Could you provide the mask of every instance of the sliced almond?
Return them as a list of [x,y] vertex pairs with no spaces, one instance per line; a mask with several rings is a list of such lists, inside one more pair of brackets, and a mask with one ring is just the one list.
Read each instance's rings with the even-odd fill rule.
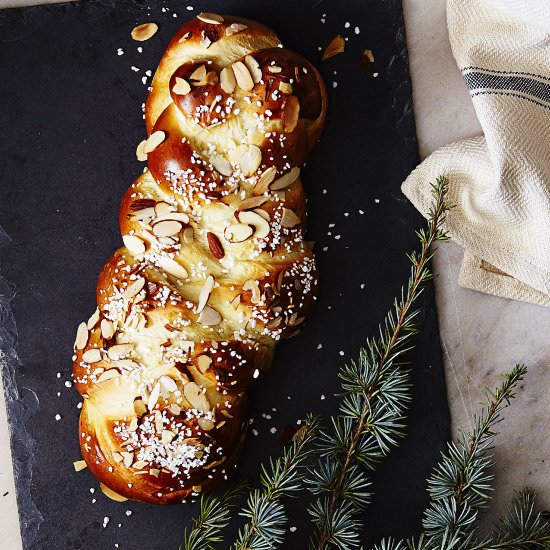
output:
[[133,417],[130,423],[127,428],[128,431],[130,432],[134,432],[137,430],[138,426],[138,421],[137,417]]
[[136,149],[136,157],[139,162],[147,161],[147,154],[144,149],[147,143],[147,140],[142,140],[138,145]]
[[205,84],[206,82],[207,75],[207,71],[205,65],[201,65],[195,69],[194,70],[189,76],[189,80],[194,84]]
[[121,454],[123,458],[123,463],[126,468],[130,468],[131,467],[134,460],[134,452],[123,451],[119,454]]
[[237,294],[231,301],[230,303],[234,310],[237,310],[238,306],[239,307],[241,299],[241,295],[239,294]]
[[156,200],[149,198],[137,198],[130,203],[130,211],[134,213],[140,210],[155,206]]
[[110,380],[119,376],[119,372],[115,369],[108,369],[101,373],[97,380],[97,383],[102,383],[106,381]]
[[82,358],[83,361],[87,363],[92,364],[101,361],[102,358],[100,350],[96,348],[92,348],[83,353]]
[[132,467],[138,470],[141,470],[149,465],[149,462],[141,460],[140,460],[133,463]]
[[[155,217],[155,210],[152,206],[135,211],[129,218],[133,221],[141,221]],[[146,156],[144,160],[148,160]]]
[[80,460],[73,462],[74,471],[79,472],[87,468],[87,464],[86,464],[85,460]]
[[138,237],[134,235],[125,235],[122,237],[124,244],[132,256],[139,256],[145,252],[146,248],[144,241]]
[[228,160],[224,157],[220,155],[213,155],[210,160],[215,169],[221,174],[225,176],[231,176],[233,172],[232,166]]
[[158,29],[158,25],[152,22],[148,22],[137,26],[131,31],[131,37],[136,41],[145,41],[151,38],[157,33]]
[[362,54],[363,59],[368,63],[375,63],[375,59],[373,53],[371,49],[365,49]]
[[129,343],[122,344],[117,344],[108,348],[107,353],[108,357],[113,360],[118,360],[123,358],[131,353],[134,349],[134,345]]
[[232,69],[227,67],[223,68],[220,74],[220,84],[223,91],[228,94],[232,94],[234,92],[236,85],[236,81],[234,73]]
[[113,361],[117,368],[128,371],[134,369],[139,368],[139,363],[130,359],[121,359],[119,360]]
[[[206,77],[206,84],[210,85],[214,85],[218,83],[218,75],[216,71],[208,71]],[[210,111],[212,111],[215,106],[217,102],[216,98],[211,105],[210,107]]]
[[153,227],[153,233],[158,237],[166,237],[175,235],[179,234],[183,227],[181,223],[177,221],[173,220],[166,220],[155,224]]
[[289,228],[295,227],[296,225],[300,224],[300,218],[291,210],[283,207],[283,213],[282,217],[281,222],[282,227]]
[[236,61],[232,66],[236,81],[238,86],[243,90],[248,92],[252,90],[254,86],[254,82],[252,77],[246,65],[240,61]]
[[299,119],[300,107],[298,97],[291,95],[286,99],[282,115],[283,129],[285,133],[289,133],[293,132],[297,125]]
[[157,403],[160,396],[160,384],[157,382],[153,388],[150,395],[148,399],[147,406],[150,412],[151,411],[152,411]]
[[225,256],[225,252],[221,243],[219,239],[215,234],[211,232],[207,232],[207,241],[211,252],[216,259],[221,259]]
[[222,16],[214,13],[202,12],[201,13],[197,15],[197,18],[205,23],[217,25],[223,23],[224,20]]
[[246,240],[251,237],[254,231],[253,228],[246,224],[242,223],[238,223],[236,224],[232,224],[227,227],[224,232],[224,236],[226,240],[232,243],[237,243],[242,242]]
[[250,197],[242,201],[239,205],[237,209],[239,211],[251,210],[260,206],[265,203],[269,198],[265,196],[256,196],[254,197]]
[[175,392],[178,388],[177,384],[175,380],[169,376],[165,375],[161,375],[158,381],[160,385],[161,393],[165,394],[169,394]]
[[136,414],[140,417],[147,413],[147,408],[145,402],[140,398],[134,400],[134,410]]
[[185,79],[180,77],[176,77],[174,86],[172,87],[172,91],[174,94],[181,95],[186,95],[191,91],[191,87],[189,83]]
[[181,412],[181,407],[178,405],[174,403],[169,406],[170,413],[171,412],[173,415],[178,416]]
[[246,177],[250,177],[256,172],[260,165],[262,160],[262,155],[261,151],[257,146],[253,145],[249,145],[246,150],[243,154],[239,159],[239,164],[242,174]]
[[168,273],[173,276],[182,279],[186,279],[188,276],[186,269],[174,260],[166,256],[160,256],[158,259],[159,266],[164,269]]
[[275,65],[271,65],[269,66],[268,67],[268,71],[271,73],[276,74],[281,73],[282,69],[280,66]]
[[75,344],[76,349],[81,350],[85,347],[88,341],[88,334],[89,336],[87,325],[84,321],[78,326]]
[[241,158],[247,150],[248,146],[244,144],[242,144],[229,151],[229,157],[232,163],[234,164],[238,164]]
[[126,502],[128,499],[111,489],[107,486],[101,482],[100,483],[100,488],[103,493],[106,496],[110,499],[117,502]]
[[253,211],[260,216],[265,220],[268,222],[270,222],[270,216],[268,212],[263,209],[259,208],[257,208],[253,210]]
[[289,95],[293,93],[293,89],[292,84],[287,82],[281,81],[279,84],[279,91],[281,91],[281,93]]
[[219,324],[222,320],[222,316],[216,310],[211,307],[207,305],[201,312],[198,318],[198,322],[204,325],[213,326]]
[[332,39],[325,49],[322,56],[323,61],[336,55],[344,52],[345,48],[345,39],[340,35],[338,35]]
[[154,414],[154,418],[155,428],[156,432],[161,433],[163,429],[163,418],[161,413],[159,410],[155,410]]
[[253,226],[255,230],[254,233],[254,237],[261,239],[267,237],[270,231],[270,226],[268,222],[263,218],[255,212],[251,211],[245,211],[239,213],[239,221],[242,223],[248,224]]
[[266,328],[269,330],[273,330],[277,328],[281,323],[282,321],[282,317],[277,317],[272,319],[267,323]]
[[225,32],[226,36],[230,36],[248,28],[246,25],[238,23],[232,23],[230,26],[226,27]]
[[186,213],[172,211],[158,216],[153,220],[154,224],[164,221],[168,220],[177,221],[183,224],[189,223],[189,217]]
[[119,463],[123,461],[123,457],[120,453],[115,451],[115,452],[112,453],[115,463]]
[[254,83],[259,83],[262,78],[262,72],[260,68],[259,64],[255,58],[248,54],[245,58],[245,63],[252,77]]
[[125,290],[122,296],[127,299],[130,299],[137,295],[143,288],[145,284],[145,280],[143,277],[139,277],[139,278],[132,282]]
[[300,175],[300,167],[293,167],[287,172],[282,176],[276,180],[270,185],[270,189],[275,190],[282,190],[288,187],[297,180]]
[[200,417],[197,422],[200,428],[205,431],[209,431],[213,429],[215,425],[213,421],[209,419],[204,417]]
[[176,207],[168,203],[163,201],[160,201],[155,203],[154,208],[156,217],[159,217],[167,215],[176,211],[177,209]]
[[199,294],[199,299],[197,307],[197,312],[200,313],[204,308],[207,303],[215,284],[214,278],[211,274],[206,280]]
[[97,307],[95,311],[92,315],[87,322],[87,326],[88,330],[92,330],[96,325],[99,320],[100,313],[98,308]]
[[206,49],[208,49],[212,43],[212,41],[209,37],[205,35],[204,30],[202,33],[201,41],[200,39],[200,44]]
[[173,431],[169,430],[163,430],[162,433],[161,437],[162,443],[166,445],[170,444],[175,437],[176,435]]
[[258,180],[253,190],[253,194],[256,196],[262,195],[264,193],[268,190],[270,184],[274,181],[277,171],[275,166],[271,166],[263,171]]
[[165,132],[161,130],[157,130],[150,135],[145,144],[142,151],[146,154],[148,154],[156,149],[166,138]]
[[196,360],[198,370],[203,374],[205,374],[209,368],[212,362],[212,358],[207,355],[204,355],[204,354],[197,357]]
[[194,382],[190,382],[184,386],[184,396],[191,405],[194,408],[202,412],[210,412],[210,405],[208,400],[202,389],[199,385]]
[[114,324],[109,320],[107,319],[103,319],[100,324],[102,337],[107,340],[111,338],[114,334],[115,330]]
[[261,300],[261,295],[259,287],[259,282],[254,279],[249,279],[245,281],[242,287],[244,291],[250,291],[252,296],[251,295],[251,300],[253,304],[258,304]]

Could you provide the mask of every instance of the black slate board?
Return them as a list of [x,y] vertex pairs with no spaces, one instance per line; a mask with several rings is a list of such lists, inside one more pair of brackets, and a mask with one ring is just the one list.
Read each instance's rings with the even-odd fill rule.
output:
[[[400,192],[399,185],[418,160],[400,1],[246,0],[191,1],[195,11],[186,11],[187,1],[96,1],[0,12],[0,86],[2,90],[0,148],[0,222],[7,235],[0,234],[2,277],[0,281],[0,343],[8,359],[2,367],[8,400],[24,549],[103,549],[114,548],[177,549],[196,506],[157,507],[133,503],[117,504],[102,496],[90,472],[75,473],[71,463],[79,457],[77,437],[78,393],[64,384],[70,379],[71,350],[77,324],[94,311],[96,277],[105,260],[121,243],[117,223],[118,201],[141,169],[134,157],[135,144],[145,135],[140,106],[145,99],[144,70],[154,70],[165,46],[181,21],[201,11],[220,11],[258,19],[277,30],[284,43],[319,64],[319,48],[340,32],[349,38],[345,53],[321,64],[331,97],[326,130],[305,171],[309,216],[309,238],[315,241],[322,285],[318,305],[302,335],[278,346],[274,368],[251,393],[251,413],[258,436],[250,434],[239,473],[253,476],[262,460],[281,449],[277,434],[309,411],[328,413],[335,411],[336,370],[345,359],[354,356],[368,334],[373,333],[409,272],[404,253],[416,245],[414,231],[422,221]],[[410,354],[414,375],[414,397],[406,440],[375,473],[373,502],[366,514],[365,545],[371,545],[384,535],[409,536],[418,531],[425,501],[425,479],[450,433],[433,292],[430,286],[422,298],[423,312],[416,350]],[[306,548],[307,524],[302,501],[289,504],[290,524],[298,529],[286,537],[285,549]],[[158,21],[161,31],[139,53],[129,34],[136,22]],[[360,54],[366,47],[374,50],[377,78],[360,65]],[[104,516],[111,518],[106,529],[102,525]]]

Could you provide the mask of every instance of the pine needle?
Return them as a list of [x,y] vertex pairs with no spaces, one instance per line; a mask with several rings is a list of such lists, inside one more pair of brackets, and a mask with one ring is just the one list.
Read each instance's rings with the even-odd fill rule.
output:
[[442,229],[449,208],[445,201],[448,184],[447,179],[441,176],[433,186],[434,204],[428,215],[428,227],[417,232],[420,243],[420,251],[407,254],[412,265],[409,280],[379,329],[379,335],[368,339],[365,349],[360,350],[359,358],[343,368],[339,374],[343,390],[339,414],[332,418],[332,426],[320,434],[319,450],[322,456],[319,462],[311,468],[306,484],[316,498],[308,509],[316,530],[310,547],[323,550],[329,546],[341,548],[357,548],[360,542],[359,532],[361,524],[356,517],[370,502],[368,471],[372,470],[398,444],[403,435],[405,414],[411,399],[409,373],[403,366],[402,357],[410,349],[409,340],[416,331],[415,320],[418,313],[414,305],[421,293],[423,286],[432,276],[428,266],[433,254],[431,247],[435,242],[448,240],[448,234]]

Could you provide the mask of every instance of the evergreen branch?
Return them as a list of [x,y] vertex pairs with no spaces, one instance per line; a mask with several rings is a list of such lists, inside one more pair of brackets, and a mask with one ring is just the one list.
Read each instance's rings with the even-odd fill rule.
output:
[[511,509],[506,516],[500,519],[496,531],[483,543],[473,547],[471,550],[538,550],[550,548],[550,526],[541,513],[535,511],[535,494],[527,489],[515,494]]
[[184,537],[184,542],[180,550],[210,550],[214,548],[214,544],[223,541],[221,532],[228,524],[235,506],[234,500],[239,496],[247,486],[242,483],[236,485],[228,490],[220,496],[207,496],[203,495],[200,500],[200,512],[198,517],[193,520],[194,525],[189,532],[185,528]]
[[332,545],[341,548],[353,548],[359,545],[359,523],[354,518],[368,503],[370,495],[365,489],[370,484],[361,468],[371,469],[395,447],[403,434],[405,412],[411,399],[409,375],[400,362],[402,355],[409,350],[408,341],[416,331],[414,322],[418,312],[412,308],[422,291],[422,285],[432,277],[428,264],[432,257],[431,246],[437,241],[448,240],[448,235],[442,228],[449,208],[445,203],[448,181],[441,176],[433,186],[434,204],[428,215],[428,227],[417,232],[421,245],[420,252],[413,252],[407,255],[412,264],[408,283],[379,328],[379,337],[368,338],[366,348],[360,351],[359,360],[343,368],[339,374],[344,392],[338,416],[332,418],[332,431],[321,431],[319,447],[322,457],[306,481],[309,490],[318,497],[308,509],[316,529],[311,547],[323,550]]
[[488,469],[493,465],[490,454],[495,434],[492,430],[500,420],[500,414],[514,396],[513,391],[515,387],[523,378],[526,372],[525,366],[517,365],[512,371],[504,376],[504,382],[495,392],[487,392],[487,404],[482,414],[474,419],[475,427],[472,433],[464,433],[458,442],[449,444],[447,452],[436,467],[428,481],[428,488],[431,498],[431,502],[424,515],[423,525],[426,533],[429,545],[441,548],[469,548],[475,532],[475,524],[479,511],[486,506],[490,497],[492,476]]
[[237,540],[232,547],[235,550],[266,550],[274,548],[283,543],[286,527],[287,517],[281,500],[283,496],[294,496],[302,487],[301,483],[300,468],[312,452],[310,444],[317,431],[319,419],[313,415],[309,415],[304,424],[295,434],[290,445],[283,451],[283,456],[275,460],[270,459],[268,468],[262,466],[261,483],[262,487],[257,489],[250,493],[245,508],[238,514],[248,519],[246,524],[239,530]]

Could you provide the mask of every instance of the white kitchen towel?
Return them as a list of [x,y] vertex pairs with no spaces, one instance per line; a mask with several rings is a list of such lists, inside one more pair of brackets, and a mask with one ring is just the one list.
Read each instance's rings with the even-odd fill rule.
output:
[[456,206],[449,214],[447,225],[451,237],[465,248],[465,258],[459,280],[460,285],[497,295],[550,306],[550,0],[447,0],[447,20],[452,51],[469,91],[485,136],[468,139],[446,146],[432,154],[415,169],[403,184],[402,190],[420,212],[427,213],[431,203],[430,183],[442,174],[449,178],[448,202]]

